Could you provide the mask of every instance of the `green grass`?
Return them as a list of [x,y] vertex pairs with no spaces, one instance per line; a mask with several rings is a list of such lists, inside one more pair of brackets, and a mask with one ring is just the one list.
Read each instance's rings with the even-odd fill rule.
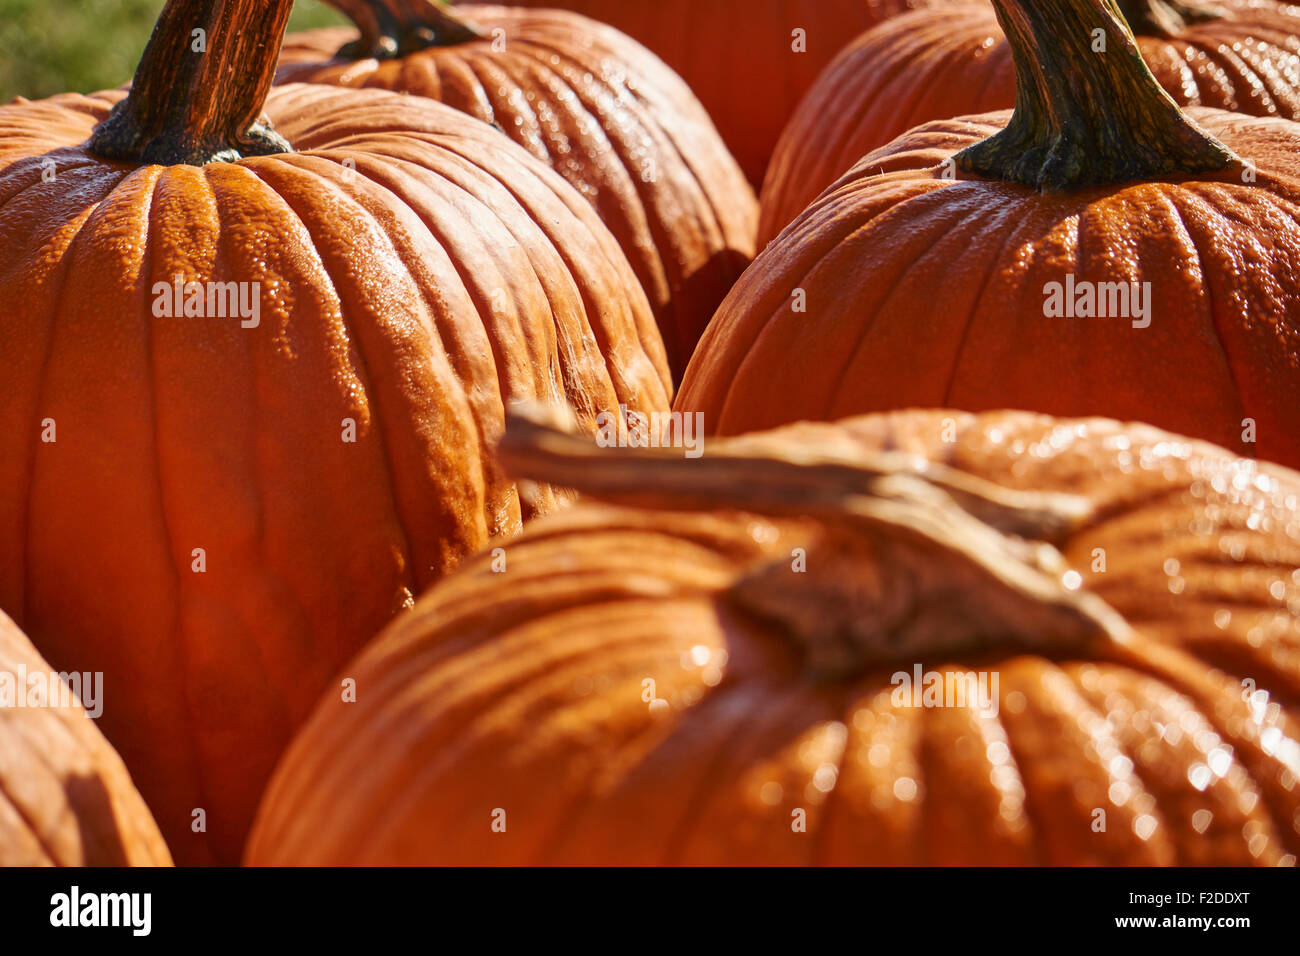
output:
[[[36,98],[67,91],[88,92],[117,86],[130,80],[164,0],[0,0],[0,104],[18,95]],[[347,21],[317,0],[297,0],[289,29],[303,29]]]

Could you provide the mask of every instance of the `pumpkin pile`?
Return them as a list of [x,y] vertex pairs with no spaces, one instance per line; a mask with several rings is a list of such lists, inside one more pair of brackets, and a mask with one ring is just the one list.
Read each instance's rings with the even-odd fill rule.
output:
[[1300,471],[1300,7],[1259,0],[524,0],[505,6],[423,0],[327,0],[353,24],[285,37],[293,0],[167,0],[131,84],[0,105],[0,865],[189,865],[1295,865],[1300,854]]

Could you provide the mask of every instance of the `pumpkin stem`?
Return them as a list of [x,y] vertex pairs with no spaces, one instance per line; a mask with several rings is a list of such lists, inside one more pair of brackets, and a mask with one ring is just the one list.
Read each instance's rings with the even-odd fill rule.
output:
[[1143,62],[1133,36],[1113,0],[994,0],[997,16],[1012,51],[1017,83],[1017,106],[1005,130],[956,154],[957,166],[964,171],[1044,190],[1061,190],[1221,171],[1243,164],[1229,149],[1194,123],[1163,90]]
[[324,0],[348,17],[358,28],[360,35],[357,40],[344,45],[337,53],[338,57],[352,60],[368,58],[389,59],[401,57],[430,47],[455,45],[484,38],[481,31],[452,10],[441,0]]
[[273,80],[278,52],[292,7],[292,0],[168,0],[139,64],[130,93],[93,132],[87,148],[101,158],[144,164],[200,166],[212,162],[234,162],[246,156],[291,152],[290,144],[259,117]]
[[1079,589],[1055,543],[1093,518],[1092,503],[1078,496],[1007,489],[943,465],[895,453],[838,454],[811,446],[794,454],[788,439],[762,435],[712,440],[705,456],[693,460],[669,449],[605,449],[559,429],[542,412],[514,409],[497,452],[506,470],[515,475],[574,489],[593,498],[621,505],[672,511],[738,511],[816,524],[801,570],[787,556],[756,567],[729,590],[728,600],[745,610],[776,621],[802,646],[813,675],[834,681],[883,663],[1007,644],[1043,651],[1071,652],[1098,641],[1126,643],[1131,632],[1122,618],[1096,595]]
[[1213,5],[1185,0],[1117,0],[1117,5],[1134,34],[1141,36],[1173,36],[1192,24],[1221,18],[1227,15],[1225,10]]

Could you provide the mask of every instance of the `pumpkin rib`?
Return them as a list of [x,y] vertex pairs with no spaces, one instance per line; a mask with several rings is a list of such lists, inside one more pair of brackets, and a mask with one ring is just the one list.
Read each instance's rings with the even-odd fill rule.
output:
[[[490,677],[492,691],[466,696],[458,695],[455,690],[444,691],[440,696],[446,703],[449,725],[443,738],[445,752],[412,763],[409,768],[397,772],[406,779],[411,794],[418,794],[428,783],[448,776],[447,767],[458,752],[470,752],[483,745],[490,736],[488,729],[508,711],[527,708],[528,701],[514,698],[518,690],[531,684],[539,686],[538,695],[547,697],[549,688],[567,683],[565,675],[600,657],[602,674],[615,653],[647,642],[643,636],[613,640],[601,655],[593,648],[582,648],[555,661],[539,661],[529,656],[539,643],[530,633],[521,638],[520,656],[526,658],[519,667],[514,660],[503,660],[498,668],[479,669],[478,673]],[[400,826],[414,815],[405,810],[401,801],[392,801],[383,824],[375,828],[366,838],[373,846],[384,846],[384,831]],[[453,647],[447,649],[447,660],[467,656],[466,667],[477,656],[482,657],[483,635],[473,634],[462,652]],[[364,743],[347,739],[343,753],[365,749]],[[398,706],[387,726],[401,726]],[[420,754],[431,750],[430,741],[421,741]],[[398,754],[389,753],[389,765]],[[409,691],[411,685],[405,684],[400,687]]]
[[[144,331],[141,391],[147,397],[150,423],[147,444],[150,450],[150,462],[155,484],[154,495],[164,551],[167,557],[174,608],[169,633],[165,635],[165,646],[174,649],[181,673],[188,673],[193,649],[190,642],[193,635],[184,625],[183,611],[188,597],[182,572],[176,561],[180,543],[173,531],[169,514],[167,489],[173,486],[167,480],[162,458],[157,366],[158,348],[156,323],[146,322]],[[146,302],[151,285],[148,281],[156,247],[155,233],[156,191],[167,174],[167,168],[154,166],[133,173],[148,184],[140,193],[144,210],[137,218],[140,223],[140,250],[137,275],[145,277],[145,281],[137,283],[139,300],[132,312],[142,317],[149,314]],[[203,744],[196,729],[200,710],[189,684],[181,681],[179,697],[184,712],[183,731],[189,739],[191,753],[200,752]],[[200,763],[189,767],[195,780],[196,807],[209,807],[211,782]]]
[[[351,370],[358,380],[376,426],[372,429],[382,467],[384,495],[390,502],[405,586],[412,595],[427,582],[422,573],[423,565],[417,560],[407,528],[417,524],[397,485],[397,476],[400,472],[392,447],[394,422],[384,410],[388,405],[368,358],[366,344],[359,328],[367,319],[348,315],[352,309],[340,290],[346,286],[336,274],[338,263],[332,264],[324,253],[326,246],[295,199],[301,200],[301,195],[284,193],[284,180],[274,183],[267,180],[265,170],[251,164],[243,168],[262,183],[268,194],[264,201],[276,200],[309,238],[309,247],[315,251],[317,264],[322,271],[337,310],[339,326],[355,362]],[[387,233],[358,198],[333,190],[332,195],[336,201],[349,203],[349,211],[354,222],[364,217],[376,236],[390,244],[384,249],[391,253],[394,249]],[[309,168],[290,161],[284,165],[290,165],[300,172],[305,181],[295,184],[304,191],[334,185]],[[400,424],[407,429],[411,424],[404,414]]]
[[[1247,413],[1247,405],[1225,335],[1225,322],[1217,305],[1211,272],[1205,268],[1204,258],[1198,238],[1193,232],[1192,222],[1176,199],[1165,191],[1161,191],[1161,197],[1172,208],[1174,216],[1182,232],[1193,241],[1188,243],[1190,261],[1194,263],[1205,292],[1204,301],[1209,313],[1209,326],[1223,355],[1223,363],[1239,415]],[[1217,222],[1225,220],[1208,202],[1200,203],[1199,212],[1213,216]],[[1189,201],[1195,196],[1189,192],[1187,197]],[[1214,228],[1213,233],[1218,234],[1218,230]]]
[[[426,283],[420,283],[422,300],[427,317],[428,347],[438,355],[434,364],[444,363],[451,374],[439,377],[440,389],[457,403],[466,405],[480,448],[490,446],[487,417],[505,411],[506,391],[498,370],[507,365],[504,345],[485,328],[484,337],[492,357],[491,369],[483,370],[469,366],[467,357],[448,347],[448,343],[462,344],[463,333],[455,327],[445,303],[431,300]],[[391,169],[386,172],[363,154],[360,159],[353,157],[355,175],[365,178],[378,190],[385,190],[395,195],[410,195],[408,191],[426,189],[411,176],[416,167],[405,161],[390,160]],[[447,264],[458,277],[462,293],[482,315],[491,315],[490,303],[484,300],[447,242],[446,230],[432,218],[430,209],[412,210],[439,249]],[[494,527],[500,515],[511,521],[522,520],[526,510],[516,495],[507,492],[502,479],[494,474],[484,496],[484,515],[489,527]],[[391,234],[388,240],[406,272],[414,278],[424,265],[412,239],[397,243]],[[470,400],[463,384],[469,378],[490,377],[495,383],[489,409]],[[462,201],[475,202],[473,196],[465,190],[458,190]],[[376,215],[371,205],[366,201],[366,212],[373,220]],[[333,159],[321,153],[313,153],[317,157]],[[360,203],[367,197],[355,196]],[[541,283],[534,270],[534,281]]]
[[[71,252],[87,223],[102,203],[102,199],[83,211],[75,231],[64,245],[63,254],[59,257],[51,283],[52,293],[47,322],[48,332],[44,339],[44,356],[37,366],[36,386],[29,432],[30,440],[24,445],[28,450],[21,515],[22,526],[17,542],[22,551],[20,562],[22,585],[18,592],[18,605],[7,609],[17,623],[22,621],[31,605],[30,596],[32,584],[27,560],[34,532],[31,520],[33,496],[36,490],[36,474],[41,441],[40,416],[46,390],[46,381],[54,348],[56,326],[62,310],[63,294],[66,285],[64,281],[71,267]],[[0,207],[0,215],[8,205],[7,200]]]
[[[989,295],[990,289],[1007,250],[1025,234],[1030,226],[1022,220],[1018,226],[1003,230],[1005,234],[997,244],[995,253],[988,257],[988,264],[978,290],[972,300],[971,309],[955,347],[947,376],[948,381],[940,405],[944,407],[953,407],[952,394],[955,384],[955,374],[961,363],[961,359],[982,304]],[[983,220],[988,223],[988,229],[971,239],[970,248],[983,248],[982,241],[989,230],[995,232],[1003,219],[1013,217],[1015,213],[1008,207],[1002,207],[993,215],[986,215]]]
[[[1161,682],[1191,702],[1192,709],[1228,748],[1233,761],[1242,767],[1248,779],[1254,783],[1260,794],[1260,801],[1269,820],[1273,823],[1283,847],[1290,852],[1300,851],[1300,837],[1294,828],[1286,826],[1286,808],[1277,805],[1279,797],[1266,784],[1270,781],[1266,775],[1259,773],[1260,764],[1283,762],[1263,751],[1257,735],[1253,738],[1230,730],[1208,696],[1208,689],[1182,675],[1173,675],[1168,667],[1159,664],[1149,650],[1144,655],[1140,645],[1128,660],[1129,665]],[[1221,683],[1229,693],[1220,696],[1220,701],[1230,701],[1234,706],[1238,687],[1227,675],[1222,675],[1224,679]],[[1188,667],[1189,655],[1181,648],[1167,645],[1160,648],[1163,654],[1176,656],[1181,664]],[[1285,768],[1293,773],[1300,772],[1300,762],[1293,761],[1293,766]],[[1252,725],[1248,719],[1240,725],[1249,729]]]
[[[873,210],[868,214],[855,217],[850,229],[844,229],[843,220],[837,220],[830,229],[817,237],[819,248],[816,253],[798,267],[802,272],[797,279],[793,279],[793,288],[804,288],[813,274],[826,266],[826,260],[840,242],[849,242],[876,219],[879,211]],[[739,377],[739,371],[757,352],[755,347],[767,331],[768,326],[755,324],[743,350],[736,347],[735,336],[730,343],[736,351],[742,351],[742,356],[731,373],[717,376],[719,380],[724,379],[734,383]],[[716,403],[719,415],[725,415],[732,402],[733,396],[731,384],[720,389],[720,399]],[[707,347],[712,339],[708,330],[701,340],[697,355],[707,355]],[[825,406],[829,408],[833,401],[829,396]],[[783,295],[779,301],[786,302],[789,297]],[[711,409],[703,409],[706,415],[710,416]],[[716,429],[717,425],[710,425],[710,430]],[[782,314],[788,306],[782,305]],[[690,378],[689,373],[683,384]]]
[[[843,364],[831,377],[839,384],[828,394],[828,400],[821,413],[823,420],[836,417],[836,410],[843,407],[845,392],[851,378],[850,374],[867,344],[879,316],[888,312],[896,296],[901,295],[902,282],[924,261],[936,255],[943,238],[960,235],[964,238],[967,226],[988,221],[988,209],[981,196],[973,195],[967,203],[967,214],[955,216],[944,224],[934,222],[930,232],[940,237],[934,242],[917,242],[917,254],[906,262],[896,264],[896,285],[874,302],[869,313],[864,314],[857,340],[845,353]],[[869,228],[889,219],[905,217],[919,206],[944,203],[940,190],[930,190],[913,196],[894,207],[882,211],[842,238],[830,252],[834,253],[844,246],[865,243]],[[963,327],[968,330],[974,319],[974,305]],[[830,265],[823,259],[818,264],[818,269],[830,269]],[[986,274],[991,276],[994,270],[990,268]],[[974,300],[976,305],[981,297],[977,295]],[[964,333],[958,344],[965,342]],[[953,384],[950,377],[948,388]]]
[[[617,159],[637,201],[635,220],[651,239],[651,249],[640,248],[640,256],[628,258],[642,282],[672,298],[675,304],[670,313],[679,342],[693,334],[687,326],[688,316],[684,314],[681,300],[675,296],[666,251],[677,247],[663,217],[651,215],[653,189],[634,168],[629,150],[632,146],[620,137],[613,137],[599,125],[590,95],[584,95],[567,77],[550,68],[539,59],[531,63],[519,63],[520,67],[539,71],[555,78],[571,96],[565,99],[582,105],[589,122],[585,129],[578,127],[572,131],[577,139],[598,130],[606,145],[606,152]],[[694,203],[694,221],[704,226],[711,241],[721,247],[725,244],[726,234],[718,213],[719,205],[709,193],[671,135],[666,135],[658,144],[661,148],[667,146],[694,182],[679,184],[679,189],[695,191],[698,201]],[[571,54],[558,48],[536,43],[537,48],[547,50],[574,69],[585,69]],[[638,116],[647,136],[652,132],[652,122]],[[633,235],[623,235],[619,229],[615,234],[620,242],[633,240]],[[648,104],[638,95],[636,102],[639,109],[644,109]],[[643,261],[653,274],[644,276],[640,267]],[[552,115],[562,115],[570,109],[552,109]],[[606,221],[612,232],[619,224]]]

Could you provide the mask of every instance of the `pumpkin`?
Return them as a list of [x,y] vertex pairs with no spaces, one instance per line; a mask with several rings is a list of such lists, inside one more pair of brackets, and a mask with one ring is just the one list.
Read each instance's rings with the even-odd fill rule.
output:
[[[763,192],[760,245],[769,242],[826,188],[863,156],[923,122],[1014,107],[1016,100],[1012,52],[988,3],[917,12],[890,21],[859,37],[837,56],[809,92],[778,141]],[[1170,0],[1119,0],[1118,6],[1135,32],[1139,51],[1161,85],[1181,105],[1198,105],[1263,116],[1300,117],[1300,16],[1270,4],[1211,5]]]
[[[684,378],[676,406],[702,415],[711,433],[735,434],[805,419],[824,420],[898,408],[1021,409],[1063,416],[1093,415],[1144,422],[1287,465],[1300,463],[1300,235],[1292,210],[1300,199],[1300,124],[1210,110],[1183,113],[1150,77],[1110,0],[999,0],[998,11],[1016,54],[1021,100],[1014,111],[926,124],[862,159],[762,252],[715,315]],[[1089,52],[1094,30],[1104,30],[1110,53],[1098,58]]]
[[861,32],[895,15],[952,0],[652,0],[511,0],[518,7],[561,7],[610,24],[649,47],[686,81],[708,111],[728,146],[755,187],[760,186],[775,144],[785,124],[818,75],[841,48]]
[[[129,96],[120,91],[0,107],[0,594],[3,606],[56,668],[103,672],[115,696],[101,723],[151,806],[179,862],[237,861],[262,787],[279,753],[335,671],[419,592],[465,557],[557,501],[548,490],[522,500],[490,456],[509,401],[537,398],[571,403],[591,430],[602,410],[667,408],[671,389],[662,343],[630,266],[589,205],[557,174],[487,125],[429,100],[300,84],[269,90],[291,0],[171,0],[164,9]],[[191,30],[207,30],[207,53],[190,57]]]
[[535,425],[507,430],[503,458],[514,473],[570,485],[598,499],[535,525],[507,547],[503,565],[486,554],[436,586],[345,669],[358,682],[356,703],[324,699],[278,769],[259,812],[246,857],[252,865],[490,864],[869,865],[1295,864],[1300,838],[1300,474],[1144,426],[1006,412],[906,411],[712,441],[698,461],[669,450],[602,449]]
[[[81,702],[84,696],[96,717],[103,706],[103,685],[92,675],[66,675],[68,683],[44,661],[9,617],[0,612],[0,867],[35,866],[169,866],[172,860],[156,825],[118,755],[97,728]],[[94,680],[93,695],[83,680]]]
[[280,79],[388,89],[431,97],[497,126],[557,170],[589,200],[620,243],[651,301],[675,377],[680,377],[699,337],[719,304],[753,256],[757,217],[757,199],[700,105],[683,82],[647,50],[611,28],[564,11],[468,6],[458,15],[435,0],[329,0],[352,17],[361,31],[338,28],[289,35],[282,52]]

